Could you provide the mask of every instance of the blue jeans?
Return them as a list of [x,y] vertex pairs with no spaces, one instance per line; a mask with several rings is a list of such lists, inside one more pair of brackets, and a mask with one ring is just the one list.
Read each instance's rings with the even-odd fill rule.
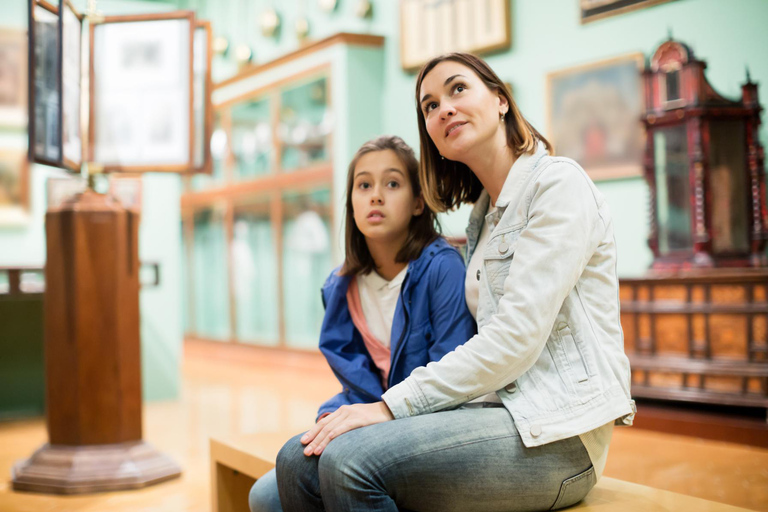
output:
[[330,442],[321,456],[304,457],[299,435],[288,441],[278,454],[276,469],[280,500],[284,508],[293,512],[330,510],[335,511],[528,511],[557,509],[572,505],[583,499],[597,481],[586,449],[578,436],[538,447],[525,448],[510,414],[502,407],[490,408],[466,408],[386,422],[347,432]]
[[268,472],[256,481],[252,487],[249,496],[249,504],[250,512],[282,512],[282,509],[279,497],[275,469]]

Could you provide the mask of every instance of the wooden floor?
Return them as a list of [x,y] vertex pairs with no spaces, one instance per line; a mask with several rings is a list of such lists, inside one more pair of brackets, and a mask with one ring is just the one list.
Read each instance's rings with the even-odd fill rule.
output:
[[[144,439],[175,458],[185,470],[182,478],[137,491],[70,497],[62,497],[13,492],[10,488],[10,470],[14,461],[28,457],[46,438],[43,419],[0,424],[0,512],[107,511],[201,512],[210,510],[208,451],[208,437],[245,433],[265,432],[286,429],[298,432],[312,424],[318,403],[337,391],[338,385],[320,356],[282,353],[245,347],[224,347],[203,343],[186,343],[181,397],[177,402],[148,404],[144,410]],[[607,476],[752,509],[768,511],[768,450],[760,448],[621,427],[615,431],[605,472]]]

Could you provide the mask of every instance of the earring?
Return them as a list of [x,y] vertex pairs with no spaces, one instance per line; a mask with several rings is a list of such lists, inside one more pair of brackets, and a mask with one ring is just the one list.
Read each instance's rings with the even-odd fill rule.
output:
[[445,160],[445,158],[442,154],[441,156],[440,154],[441,160]]

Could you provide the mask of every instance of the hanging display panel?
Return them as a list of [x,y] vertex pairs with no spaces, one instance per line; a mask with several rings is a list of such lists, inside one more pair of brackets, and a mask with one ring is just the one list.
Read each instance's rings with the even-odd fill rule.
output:
[[211,142],[213,119],[211,66],[212,58],[212,29],[209,21],[197,21],[194,36],[194,80],[193,84],[194,124],[194,167],[196,172],[212,173]]
[[78,173],[81,167],[83,146],[81,123],[81,98],[82,92],[81,81],[82,23],[83,17],[74,8],[69,0],[61,0],[59,5],[61,38],[61,68],[62,128],[61,133],[62,141],[61,146],[62,150],[63,166]]
[[61,111],[61,37],[58,8],[41,0],[31,0],[29,4],[29,42],[30,54],[29,77],[30,84],[29,143],[29,160],[49,165],[60,166],[62,162]]
[[195,26],[194,14],[190,11],[179,11],[174,13],[107,17],[102,22],[91,26],[91,59],[90,76],[91,82],[89,138],[91,142],[90,159],[105,170],[136,172],[148,171],[187,172],[195,168],[194,142],[195,138],[193,77],[194,73],[193,47]]

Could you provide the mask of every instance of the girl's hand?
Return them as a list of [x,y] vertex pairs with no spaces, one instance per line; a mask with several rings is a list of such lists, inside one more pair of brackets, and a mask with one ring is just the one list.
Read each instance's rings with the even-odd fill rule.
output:
[[308,456],[313,455],[320,455],[331,440],[346,432],[362,427],[395,419],[385,402],[377,402],[370,404],[363,404],[345,405],[318,421],[312,429],[302,436],[301,441],[305,445],[304,454]]

